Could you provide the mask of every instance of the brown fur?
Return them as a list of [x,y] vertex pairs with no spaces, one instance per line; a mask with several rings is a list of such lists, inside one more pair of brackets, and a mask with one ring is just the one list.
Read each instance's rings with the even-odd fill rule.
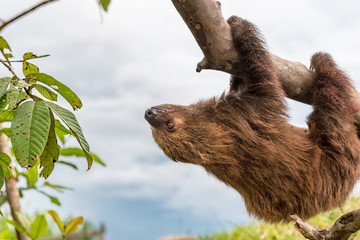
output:
[[331,56],[325,53],[314,53],[311,62],[315,72],[314,97],[314,110],[308,118],[309,131],[305,131],[289,124],[287,120],[284,93],[277,79],[272,62],[256,29],[251,23],[236,17],[231,17],[228,21],[231,27],[235,46],[239,54],[243,75],[232,78],[229,92],[220,97],[201,101],[190,106],[162,105],[149,109],[145,116],[151,125],[154,139],[167,156],[173,160],[200,165],[220,180],[237,190],[243,196],[248,213],[269,222],[285,222],[290,220],[289,215],[296,214],[305,219],[332,208],[344,202],[352,190],[359,174],[359,142],[353,122],[353,116],[358,107],[351,103],[350,90],[352,86],[347,77],[336,65]]

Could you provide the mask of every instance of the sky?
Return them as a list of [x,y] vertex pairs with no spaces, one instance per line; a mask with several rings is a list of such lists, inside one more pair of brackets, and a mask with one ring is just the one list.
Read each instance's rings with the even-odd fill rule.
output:
[[[169,235],[185,234],[202,235],[229,229],[233,226],[255,222],[246,212],[241,196],[233,190],[210,176],[201,167],[172,162],[166,157],[153,141],[150,128],[144,118],[144,111],[149,107],[163,103],[190,104],[202,99],[220,95],[228,86],[229,74],[209,70],[196,73],[196,65],[203,57],[201,52],[190,32],[170,1],[126,0],[112,0],[108,13],[101,14],[95,0],[61,0],[37,11],[5,29],[2,34],[12,47],[14,56],[21,59],[23,52],[32,51],[39,55],[50,54],[50,58],[33,61],[42,71],[51,75],[74,90],[83,101],[84,106],[76,115],[93,152],[97,153],[108,165],[104,168],[95,164],[91,171],[86,171],[86,162],[80,159],[70,159],[80,166],[79,172],[59,165],[48,180],[53,183],[70,186],[76,190],[55,195],[62,201],[61,209],[51,204],[48,199],[36,193],[26,193],[23,206],[25,212],[32,212],[55,208],[63,217],[82,215],[96,224],[105,223],[107,231],[107,239],[150,240]],[[289,60],[301,62],[308,66],[311,55],[318,50],[331,53],[341,68],[345,70],[359,88],[360,71],[358,56],[360,56],[360,5],[354,0],[335,1],[281,0],[266,1],[262,0],[238,1],[222,0],[222,10],[225,18],[235,15],[248,19],[257,25],[267,41],[268,48],[272,53]],[[37,2],[26,0],[0,0],[0,19],[7,19]],[[295,125],[306,126],[305,120],[312,107],[289,101],[291,121]],[[8,75],[6,69],[0,68],[0,77]],[[70,141],[67,146],[77,146],[75,141]],[[19,73],[22,65],[14,66]],[[67,103],[60,101],[64,108]]]

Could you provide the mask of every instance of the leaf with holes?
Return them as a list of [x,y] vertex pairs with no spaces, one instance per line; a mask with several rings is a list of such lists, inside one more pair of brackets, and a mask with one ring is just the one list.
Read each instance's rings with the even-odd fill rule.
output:
[[7,100],[9,104],[9,108],[12,109],[16,108],[17,104],[17,101],[20,94],[21,90],[17,88],[12,84],[10,84],[10,87],[7,92]]
[[46,74],[42,73],[35,73],[28,75],[35,78],[36,78],[36,80],[45,84],[51,87],[52,88],[64,97],[71,105],[74,110],[79,109],[82,107],[82,103],[78,96],[69,88],[52,77]]
[[52,101],[57,101],[57,94],[56,94],[49,89],[41,85],[37,84],[35,84],[35,89],[44,97]]
[[35,65],[26,61],[23,61],[23,72],[24,76],[28,77],[30,74],[35,73],[39,73],[39,68]]
[[42,176],[46,179],[47,179],[53,170],[55,165],[55,162],[57,162],[59,157],[59,148],[60,148],[57,142],[55,131],[55,120],[52,112],[50,112],[51,122],[50,130],[48,140],[44,150],[40,158],[40,162],[42,169],[41,173],[40,171],[40,176]]
[[32,168],[35,164],[43,152],[47,142],[51,122],[49,109],[44,101],[32,102],[34,101],[29,101],[20,105],[15,112],[13,118],[11,125],[12,132],[11,136],[11,140],[16,159],[22,167]]
[[93,159],[90,153],[90,148],[83,134],[80,126],[76,119],[75,115],[71,112],[70,111],[50,102],[46,102],[46,103],[49,107],[69,128],[79,143],[84,153],[88,163],[88,169],[90,169],[93,161]]

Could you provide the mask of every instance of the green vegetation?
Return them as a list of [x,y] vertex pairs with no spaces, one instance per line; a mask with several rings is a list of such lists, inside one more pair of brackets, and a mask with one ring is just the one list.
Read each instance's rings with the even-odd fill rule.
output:
[[[40,58],[48,57],[49,55],[37,55],[32,52],[25,52],[22,58],[14,58],[12,49],[1,32],[5,27],[37,9],[56,0],[43,0],[43,1],[20,13],[11,19],[0,21],[0,66],[1,70],[0,81],[0,191],[2,188],[0,199],[0,207],[8,203],[11,214],[4,215],[0,210],[0,239],[16,239],[21,240],[38,239],[50,233],[49,223],[56,223],[61,235],[62,239],[68,239],[84,222],[84,218],[80,216],[63,222],[55,211],[50,210],[30,218],[21,211],[20,199],[25,191],[35,191],[48,197],[53,204],[62,205],[57,197],[50,195],[47,190],[51,189],[59,192],[72,189],[46,181],[58,164],[63,164],[77,169],[76,165],[71,162],[58,159],[64,157],[80,157],[86,159],[89,171],[94,161],[104,166],[104,162],[96,155],[90,151],[89,145],[73,112],[56,104],[59,96],[66,100],[73,110],[78,110],[83,106],[80,99],[71,89],[48,74],[42,72],[33,62]],[[76,148],[69,148],[64,145],[69,137],[74,137],[80,145]],[[96,0],[102,10],[107,11],[111,0]],[[95,234],[88,234],[85,236],[92,236]],[[87,229],[91,225],[87,224]]]
[[[294,224],[280,224],[276,225],[260,223],[246,226],[242,226],[236,227],[229,232],[224,232],[216,233],[212,235],[204,236],[200,237],[200,240],[249,240],[253,239],[270,240],[293,240],[304,239],[301,234],[297,232],[293,225]],[[340,208],[336,208],[331,211],[325,214],[321,214],[307,221],[310,224],[320,229],[324,228],[328,228],[332,226],[337,219],[344,214]],[[342,208],[345,213],[349,212],[358,208],[360,208],[360,197],[353,197],[346,202]],[[356,233],[349,239],[359,239],[360,233]]]

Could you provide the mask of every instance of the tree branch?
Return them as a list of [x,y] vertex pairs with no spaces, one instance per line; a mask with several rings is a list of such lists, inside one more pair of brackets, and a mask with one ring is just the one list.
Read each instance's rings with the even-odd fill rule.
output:
[[295,227],[306,239],[315,240],[347,240],[353,233],[357,232],[360,228],[360,208],[344,215],[338,219],[336,221],[333,226],[329,229],[317,229],[305,222],[296,215],[292,215],[291,217],[295,222]]
[[2,24],[0,27],[0,32],[7,26],[11,23],[12,23],[17,20],[32,12],[38,8],[49,3],[56,1],[59,1],[57,0],[45,0],[47,1],[40,2],[40,3],[21,13],[7,21],[3,20],[1,20]]
[[[203,53],[204,57],[202,61],[198,63],[196,71],[200,72],[203,69],[210,69],[222,71],[235,75],[239,73],[239,66],[238,57],[232,42],[230,27],[222,16],[221,9],[221,5],[218,1],[212,0],[172,0],[175,7],[185,22],[192,33]],[[273,54],[271,54],[274,65],[275,65],[278,77],[288,97],[294,100],[308,104],[312,104],[312,85],[313,87],[312,73],[302,63],[289,61],[281,58]],[[353,92],[354,102],[360,105],[360,95],[355,89]],[[360,126],[360,112],[358,112],[355,117],[357,125]]]

